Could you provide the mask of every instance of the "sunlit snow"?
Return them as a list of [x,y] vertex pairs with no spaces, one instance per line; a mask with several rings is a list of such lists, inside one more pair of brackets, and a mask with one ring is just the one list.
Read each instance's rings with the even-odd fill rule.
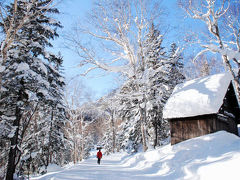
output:
[[209,76],[188,81],[184,83],[177,85],[174,90],[172,95],[168,100],[164,108],[163,114],[163,118],[173,118],[188,117],[200,115],[207,114],[217,113],[223,103],[223,100],[232,79],[231,73],[220,73],[222,74],[217,74]]
[[39,177],[30,178],[33,180],[75,180],[79,179],[110,180],[141,180],[150,179],[173,180],[177,179],[202,180],[211,180],[215,179],[220,180],[224,180],[228,179],[235,180],[239,179],[238,171],[240,159],[240,138],[233,134],[228,133],[223,131],[199,137],[182,142],[173,146],[169,145],[157,149],[139,153],[133,155],[129,155],[125,153],[116,153],[106,157],[104,154],[101,165],[97,165],[96,158],[94,155],[89,159],[82,162],[76,165],[71,165],[61,169],[57,168],[55,172],[53,167],[51,167],[51,172]]

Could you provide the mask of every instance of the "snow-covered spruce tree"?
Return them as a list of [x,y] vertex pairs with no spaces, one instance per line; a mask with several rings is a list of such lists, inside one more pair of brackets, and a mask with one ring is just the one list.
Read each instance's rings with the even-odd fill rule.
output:
[[[55,65],[50,64],[47,66],[48,72],[48,80],[49,84],[48,93],[49,96],[46,98],[46,102],[41,103],[38,114],[39,118],[37,122],[32,122],[32,129],[29,130],[33,132],[26,134],[30,137],[27,139],[32,139],[29,143],[28,140],[24,141],[24,153],[21,159],[20,165],[24,171],[29,170],[32,172],[42,173],[46,172],[46,169],[49,164],[52,163],[60,165],[65,162],[64,151],[69,148],[69,142],[66,142],[67,140],[64,135],[64,130],[66,122],[65,109],[63,101],[63,94],[64,80],[59,72],[61,66],[62,60],[60,57],[56,60]],[[31,141],[35,139],[35,144]]]
[[[119,138],[125,141],[123,146],[128,149],[133,148],[136,152],[140,145],[141,142],[145,151],[147,144],[152,145],[154,140],[156,140],[157,136],[154,139],[154,134],[152,129],[157,126],[154,126],[154,113],[158,116],[158,84],[159,86],[158,77],[158,72],[160,64],[160,59],[165,55],[164,49],[161,45],[162,41],[162,37],[159,31],[156,30],[152,24],[150,29],[146,40],[144,43],[143,53],[139,55],[142,56],[142,60],[137,69],[137,74],[126,82],[120,92],[122,96],[126,96],[122,100],[122,115],[125,119],[124,123],[123,130],[128,132],[128,141],[124,137]],[[142,137],[139,136],[141,133]]]
[[133,78],[126,81],[121,88],[119,93],[118,94],[120,101],[119,103],[120,105],[117,109],[116,113],[121,117],[122,117],[123,121],[121,125],[120,132],[117,137],[120,148],[121,149],[127,150],[129,152],[137,152],[140,147],[142,147],[143,143],[143,139],[141,129],[141,114],[139,106],[140,102],[141,99],[142,101],[142,94],[138,93],[139,83],[137,83],[136,79]]
[[[170,76],[170,85],[172,91],[176,85],[183,82],[185,79],[185,75],[184,77],[183,71],[184,65],[182,59],[183,61],[179,47],[174,43],[172,44],[171,45],[171,49],[170,47],[168,58],[168,62],[166,62],[168,66],[167,66]],[[170,90],[169,95],[172,93]]]
[[[25,20],[21,28],[16,34],[14,41],[9,48],[7,58],[3,65],[7,68],[2,74],[3,84],[2,82],[1,99],[1,125],[3,129],[0,136],[4,136],[11,144],[8,154],[8,161],[6,179],[12,179],[17,165],[19,163],[22,152],[19,142],[22,137],[20,137],[21,131],[23,130],[22,125],[24,122],[23,115],[31,109],[32,105],[49,104],[51,97],[49,93],[50,84],[48,80],[48,70],[49,64],[54,59],[52,53],[50,58],[48,55],[50,54],[46,51],[46,47],[51,46],[50,40],[58,36],[56,32],[56,27],[61,27],[59,22],[54,20],[47,16],[50,13],[58,13],[58,9],[52,9],[47,5],[51,2],[50,0],[42,1],[27,1],[19,0],[17,3],[17,12],[14,11],[14,5],[12,4],[7,7],[8,13],[9,14],[5,21],[6,22],[10,19],[9,17],[13,16],[13,12],[17,13],[17,16],[20,20],[27,13],[32,12],[33,16]],[[15,21],[16,26],[23,21]],[[48,8],[44,8],[42,7],[48,6]],[[55,26],[55,30],[51,28]]]
[[[48,152],[48,163],[54,163],[60,165],[61,165],[64,158],[62,155],[66,149],[70,148],[65,146],[69,143],[64,144],[65,139],[64,138],[64,128],[67,119],[66,116],[65,108],[63,100],[63,93],[65,85],[64,80],[64,79],[61,74],[62,56],[57,57],[59,56],[50,55],[51,59],[50,60],[51,62],[48,67],[48,82],[50,83],[49,90],[50,97],[48,100],[48,105],[51,112],[50,130]],[[58,158],[61,157],[63,158]]]
[[179,48],[173,43],[168,54],[162,46],[163,37],[153,24],[149,32],[147,40],[144,44],[144,48],[145,68],[143,75],[143,83],[146,88],[146,106],[147,126],[148,142],[153,146],[161,145],[161,142],[166,139],[169,135],[169,127],[168,122],[162,119],[162,111],[165,104],[167,100],[171,94],[173,89],[175,85],[183,81],[184,77],[182,73],[183,66],[182,59]]
[[183,82],[185,78],[183,74],[183,66],[182,57],[180,51],[180,49],[175,45],[177,44],[173,43],[166,57],[167,58],[162,59],[161,62],[162,64],[160,69],[158,73],[157,85],[158,95],[156,96],[158,103],[158,111],[157,118],[159,118],[155,120],[156,126],[158,130],[158,133],[156,132],[158,135],[158,139],[160,140],[157,145],[161,145],[161,141],[167,138],[169,135],[169,125],[168,121],[162,118],[162,113],[164,106],[165,105],[173,90],[176,85]]
[[160,106],[161,102],[159,100],[162,82],[161,78],[167,74],[161,74],[161,71],[164,65],[162,62],[166,59],[164,47],[162,47],[163,36],[160,33],[154,26],[154,24],[152,24],[147,38],[144,44],[144,52],[145,66],[143,75],[144,75],[145,82],[143,82],[144,86],[146,87],[145,91],[146,97],[146,105],[147,129],[148,139],[149,145],[156,147],[160,143],[159,140],[162,140],[167,137],[162,132],[169,127],[167,126],[162,126],[161,130],[159,127],[161,116],[161,110]]
[[154,146],[161,145],[161,141],[165,140],[169,135],[169,127],[168,122],[162,119],[162,111],[165,104],[176,84],[180,83],[184,78],[181,72],[182,67],[181,58],[179,51],[175,44],[172,45],[169,53],[166,52],[162,46],[162,34],[152,26],[147,39],[144,44],[144,60],[137,70],[138,74],[130,80],[125,83],[120,92],[121,96],[123,97],[121,102],[122,106],[120,106],[121,115],[125,120],[122,129],[123,131],[120,136],[122,148],[130,149],[133,148],[133,151],[137,151],[143,142],[143,136],[139,136],[143,130],[142,126],[145,125],[146,133],[146,142],[148,146]]

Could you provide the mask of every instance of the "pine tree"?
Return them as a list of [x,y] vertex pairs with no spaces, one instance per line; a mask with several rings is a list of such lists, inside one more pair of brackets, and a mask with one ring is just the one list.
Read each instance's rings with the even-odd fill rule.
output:
[[[136,77],[129,80],[129,83],[126,82],[128,95],[136,98],[127,99],[128,104],[130,104],[130,108],[133,113],[130,112],[130,118],[125,122],[124,131],[127,131],[128,128],[130,136],[128,138],[132,141],[131,145],[136,152],[139,147],[139,143],[142,143],[144,149],[144,139],[145,139],[147,146],[156,146],[158,134],[157,133],[158,128],[156,123],[159,123],[159,99],[160,75],[160,71],[163,65],[162,60],[166,58],[164,49],[162,46],[162,36],[159,31],[155,29],[154,25],[152,25],[149,31],[148,36],[144,44],[143,53],[143,63],[138,68]],[[142,133],[142,137],[138,136]],[[131,129],[130,127],[135,127]],[[129,127],[129,123],[131,126]]]
[[[1,123],[4,127],[5,138],[11,142],[8,158],[8,163],[6,179],[13,179],[13,175],[15,171],[16,167],[20,160],[21,154],[20,143],[23,137],[19,137],[22,133],[24,122],[27,118],[24,119],[24,115],[36,106],[44,104],[51,104],[50,84],[48,74],[48,69],[51,63],[56,64],[56,56],[46,51],[46,47],[51,46],[50,40],[58,36],[56,32],[56,28],[61,26],[59,22],[54,20],[46,15],[50,13],[58,13],[58,9],[44,8],[51,0],[39,1],[31,1],[19,0],[17,3],[17,16],[20,20],[27,13],[32,12],[33,15],[26,19],[22,27],[16,34],[15,40],[9,48],[8,57],[4,65],[6,69],[2,74],[3,84],[1,94]],[[14,5],[12,4],[6,7],[10,16],[12,16]],[[6,17],[5,23],[12,18]],[[16,26],[23,21],[16,21]],[[56,27],[53,31],[52,27]]]
[[[169,125],[167,121],[162,118],[162,111],[165,104],[176,84],[180,83],[184,78],[181,72],[183,65],[181,61],[181,55],[178,51],[178,49],[175,44],[172,45],[169,54],[162,45],[163,38],[159,31],[152,24],[147,38],[144,44],[143,53],[143,63],[138,66],[136,75],[128,80],[123,86],[120,91],[121,102],[122,106],[118,109],[122,117],[124,118],[124,122],[122,126],[122,131],[119,138],[122,147],[130,150],[132,147],[135,153],[142,144],[144,149],[144,138],[148,147],[151,146],[155,147],[161,144],[165,139],[169,137]],[[142,131],[146,130],[146,132]]]
[[[48,162],[50,163],[54,163],[60,165],[62,164],[61,160],[56,157],[61,157],[61,155],[68,147],[64,147],[64,127],[66,123],[66,115],[65,108],[63,100],[63,93],[65,85],[64,80],[64,79],[60,73],[61,71],[62,60],[61,56],[57,57],[58,56],[52,56],[51,62],[55,62],[54,66],[50,64],[48,67],[48,81],[50,85],[49,88],[49,93],[51,98],[47,101],[49,101],[49,108],[51,112],[50,134],[49,138],[48,155]],[[55,158],[52,157],[54,156]]]
[[120,149],[123,149],[128,151],[129,152],[137,152],[140,147],[142,143],[141,129],[140,116],[139,106],[139,102],[142,96],[136,95],[137,90],[137,86],[136,82],[133,78],[128,80],[123,84],[121,88],[118,97],[119,95],[120,103],[119,101],[120,106],[118,107],[117,112],[119,117],[122,117],[123,121],[121,127],[121,132],[119,132],[117,139],[119,139],[120,147]]
[[156,29],[153,24],[152,24],[151,28],[149,32],[148,37],[145,43],[144,55],[146,63],[146,68],[145,75],[147,80],[146,81],[146,95],[147,103],[146,101],[147,108],[146,106],[147,122],[147,134],[149,135],[148,140],[150,144],[151,145],[155,147],[159,144],[158,140],[159,132],[159,127],[158,127],[161,111],[159,99],[161,87],[161,78],[165,76],[166,76],[166,74],[162,74],[161,72],[164,66],[162,62],[166,59],[164,47],[162,47],[163,36],[160,34],[159,30]]
[[185,75],[184,77],[183,71],[184,65],[182,60],[183,60],[182,56],[179,49],[175,43],[174,42],[171,46],[168,57],[169,61],[168,64],[170,77],[171,87],[172,91],[176,85],[183,82],[185,79]]
[[164,106],[165,105],[173,90],[176,85],[183,82],[185,78],[183,74],[183,66],[181,52],[180,54],[179,49],[175,43],[174,42],[171,46],[170,50],[166,58],[162,60],[162,67],[160,71],[159,77],[160,77],[159,81],[160,85],[158,89],[160,94],[159,99],[159,113],[158,128],[160,132],[159,137],[162,141],[165,138],[169,137],[169,132],[170,130],[168,121],[162,118],[162,113]]

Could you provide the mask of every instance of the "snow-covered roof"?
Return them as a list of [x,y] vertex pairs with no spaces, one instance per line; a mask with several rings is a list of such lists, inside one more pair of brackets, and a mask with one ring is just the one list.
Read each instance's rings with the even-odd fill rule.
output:
[[228,87],[230,83],[233,78],[230,73],[220,73],[222,74],[217,74],[209,76],[188,81],[184,83],[177,85],[174,90],[171,96],[168,100],[164,108],[163,113],[163,118],[167,119],[176,118],[191,117],[206,114],[213,114],[218,112],[223,103],[223,100],[226,94]]

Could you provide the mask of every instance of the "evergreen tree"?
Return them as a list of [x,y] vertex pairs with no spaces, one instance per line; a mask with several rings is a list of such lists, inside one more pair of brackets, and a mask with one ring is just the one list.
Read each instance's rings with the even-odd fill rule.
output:
[[48,162],[50,163],[54,163],[60,165],[62,164],[61,159],[60,159],[56,157],[61,157],[62,153],[69,147],[65,147],[64,142],[64,127],[66,123],[66,117],[65,108],[63,100],[63,93],[65,85],[64,80],[64,79],[60,73],[61,71],[62,60],[61,56],[57,57],[58,56],[52,56],[53,60],[50,61],[55,63],[48,66],[48,81],[50,85],[49,88],[49,93],[51,98],[49,98],[49,108],[51,112],[50,131],[48,151]]
[[[147,101],[146,104],[147,124],[147,128],[148,140],[150,145],[156,147],[154,146],[159,145],[159,140],[160,131],[168,127],[162,126],[164,127],[160,130],[158,126],[160,122],[160,117],[161,111],[159,99],[161,95],[162,86],[161,81],[162,83],[162,77],[163,78],[168,75],[161,72],[164,68],[163,60],[164,62],[166,59],[166,53],[162,44],[163,38],[159,31],[155,28],[153,23],[149,32],[148,37],[145,43],[144,54],[146,65],[145,75],[147,80],[146,81],[146,97]],[[160,139],[164,139],[163,137]]]
[[[124,121],[125,125],[124,125],[123,129],[129,133],[128,139],[132,142],[127,143],[136,151],[140,147],[139,143],[143,145],[144,149],[144,139],[145,139],[147,146],[153,145],[154,137],[155,134],[152,132],[154,127],[154,118],[157,119],[158,111],[158,88],[159,82],[158,82],[161,59],[165,58],[164,56],[165,52],[162,46],[162,36],[159,31],[155,29],[153,25],[152,25],[149,31],[146,41],[144,42],[143,55],[143,63],[138,66],[137,70],[137,74],[134,78],[130,79],[125,84],[122,90],[127,89],[125,99],[121,102],[125,104],[123,112],[125,111],[128,119]],[[142,137],[138,135],[142,133]],[[128,106],[126,109],[126,104]],[[127,142],[125,139],[125,144]],[[126,138],[119,138],[124,139]]]
[[[169,70],[168,69],[170,76],[170,83],[172,91],[176,85],[183,82],[185,80],[185,76],[183,75],[183,71],[184,65],[182,60],[183,60],[179,49],[175,43],[174,42],[171,46],[168,57],[169,61],[167,62]],[[170,93],[171,95],[171,92]]]
[[[42,8],[48,6],[49,0],[42,0],[36,1],[26,0],[19,0],[17,3],[17,16],[20,20],[27,13],[31,13],[34,15],[26,19],[21,29],[16,34],[15,40],[9,48],[8,57],[4,65],[6,69],[2,74],[3,84],[1,94],[1,124],[4,130],[1,135],[11,142],[11,144],[8,155],[8,163],[6,179],[13,179],[13,175],[22,153],[20,143],[24,139],[20,135],[24,135],[23,130],[23,124],[26,124],[24,116],[27,113],[36,106],[39,106],[45,104],[54,109],[56,109],[56,101],[54,104],[53,95],[51,92],[52,85],[50,79],[49,73],[50,73],[51,64],[58,64],[56,55],[47,52],[46,48],[52,46],[50,40],[58,36],[56,32],[56,27],[61,27],[60,23],[47,16],[49,14],[54,13],[58,13],[58,10],[53,8]],[[9,15],[4,22],[8,22],[8,20],[14,11],[14,5],[12,4],[6,7]],[[15,21],[16,26],[23,21]],[[4,31],[3,25],[1,23],[3,29]]]
[[[162,111],[165,104],[176,84],[180,83],[184,78],[181,71],[183,67],[181,60],[181,55],[178,51],[178,49],[175,44],[172,45],[169,53],[168,54],[162,46],[163,38],[159,31],[152,25],[147,38],[144,44],[144,49],[143,53],[144,63],[140,64],[137,69],[137,73],[135,77],[128,79],[121,89],[120,94],[122,97],[121,103],[122,105],[119,110],[124,120],[122,131],[120,134],[121,144],[123,148],[129,149],[133,148],[134,153],[142,144],[144,149],[144,137],[147,145],[155,147],[162,144],[165,139],[169,137],[169,125],[167,121],[162,118]],[[146,132],[142,131],[146,130]]]
[[120,103],[119,101],[120,106],[118,107],[117,112],[121,118],[122,116],[123,121],[121,127],[120,126],[121,131],[118,133],[118,137],[117,138],[120,144],[120,149],[123,149],[128,151],[129,152],[137,152],[140,147],[142,143],[141,130],[140,115],[139,106],[139,102],[141,98],[141,96],[137,95],[137,88],[136,81],[133,80],[135,79],[128,79],[123,85],[120,90],[119,95]]

